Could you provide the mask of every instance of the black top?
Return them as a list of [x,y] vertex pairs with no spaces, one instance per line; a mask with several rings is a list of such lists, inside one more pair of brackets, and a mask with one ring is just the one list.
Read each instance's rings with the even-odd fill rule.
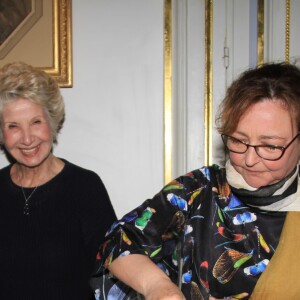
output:
[[[14,184],[10,177],[10,165],[0,170],[0,299],[21,300],[47,299],[58,300],[79,300],[90,299],[92,295],[88,282],[98,246],[103,240],[106,231],[116,217],[104,185],[98,175],[91,171],[82,168],[63,160],[65,165],[62,171],[48,182],[38,187],[29,200],[29,215],[24,215],[24,198],[21,187]],[[33,189],[25,188],[25,195],[29,196]]]
[[[123,285],[107,276],[101,276],[108,264],[121,255],[135,254],[146,255],[162,269],[176,285],[180,281],[182,291],[187,300],[208,299],[210,295],[218,299],[249,299],[259,277],[272,257],[278,244],[286,215],[284,211],[273,212],[250,206],[253,202],[251,198],[244,195],[242,201],[238,194],[233,193],[227,181],[226,169],[215,165],[192,171],[173,180],[151,199],[147,200],[135,209],[128,213],[112,226],[105,243],[101,245],[97,258],[92,285],[95,291],[99,292],[99,299],[107,299],[111,296],[118,295],[118,300],[129,299],[123,291],[130,293]],[[288,188],[289,192],[285,196],[295,193],[298,179],[291,184],[292,188]],[[279,197],[270,195],[276,203]]]

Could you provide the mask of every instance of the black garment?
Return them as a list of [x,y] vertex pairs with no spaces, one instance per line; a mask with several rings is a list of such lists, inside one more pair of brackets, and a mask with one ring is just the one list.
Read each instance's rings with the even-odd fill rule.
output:
[[[139,254],[146,255],[162,269],[171,279],[176,284],[180,282],[184,294],[187,300],[208,300],[210,296],[220,299],[231,297],[235,299],[249,299],[259,277],[271,259],[278,244],[282,228],[286,215],[285,211],[272,212],[249,206],[249,197],[243,201],[233,193],[227,181],[226,169],[215,165],[196,170],[179,177],[171,182],[152,198],[147,200],[127,214],[112,226],[106,241],[101,245],[92,282],[93,289],[99,294],[99,299],[104,299],[104,295],[118,295],[119,300],[129,300],[128,293],[132,291],[107,276],[102,276],[107,266],[117,257],[133,254]],[[293,195],[298,178],[292,184],[288,195]],[[182,268],[178,268],[181,257]],[[278,197],[274,197],[273,201],[279,201]]]
[[[0,299],[21,300],[48,300],[80,300],[91,299],[92,293],[88,285],[88,281],[95,258],[98,246],[103,240],[106,231],[116,217],[104,185],[98,175],[91,171],[79,167],[64,160],[65,165],[62,171],[47,183],[38,187],[29,200],[29,215],[24,215],[24,199],[21,187],[14,184],[10,177],[10,165],[0,170]],[[24,193],[29,196],[33,189],[27,188]]]

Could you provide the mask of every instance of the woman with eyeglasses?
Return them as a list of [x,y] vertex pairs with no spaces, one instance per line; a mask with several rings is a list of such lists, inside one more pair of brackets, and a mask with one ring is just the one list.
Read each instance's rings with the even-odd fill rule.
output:
[[[143,203],[112,226],[105,242],[99,250],[95,277],[92,282],[94,288],[104,295],[119,292],[121,299],[125,299],[134,289],[148,300],[165,299],[299,299],[300,287],[298,280],[300,252],[300,197],[298,164],[300,151],[300,70],[295,66],[282,63],[275,63],[260,66],[246,71],[230,86],[220,108],[217,124],[229,157],[225,167],[215,165],[195,170],[172,181],[151,199]],[[108,276],[102,276],[106,268],[120,280],[112,279]]]

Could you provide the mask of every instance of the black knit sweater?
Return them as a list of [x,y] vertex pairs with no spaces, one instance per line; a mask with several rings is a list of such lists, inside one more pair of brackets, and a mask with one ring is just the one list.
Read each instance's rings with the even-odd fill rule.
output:
[[[0,170],[0,299],[21,300],[51,300],[80,300],[91,299],[92,293],[87,282],[93,266],[98,246],[103,240],[106,231],[116,217],[106,190],[99,176],[93,172],[79,167],[64,160],[65,165],[62,171],[47,183],[38,187],[29,200],[29,215],[24,215],[24,198],[21,187],[14,184],[9,176],[11,165]],[[33,189],[25,189],[26,196],[30,195]]]

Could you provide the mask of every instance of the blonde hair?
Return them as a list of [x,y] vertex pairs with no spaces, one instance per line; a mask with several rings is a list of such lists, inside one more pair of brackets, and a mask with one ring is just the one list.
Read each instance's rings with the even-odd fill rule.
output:
[[15,62],[7,64],[1,68],[0,73],[0,124],[1,128],[0,133],[0,143],[3,144],[3,108],[4,104],[12,102],[22,98],[22,99],[26,99],[42,106],[48,116],[49,122],[53,137],[53,142],[57,142],[57,135],[63,125],[65,113],[64,101],[57,83],[56,80],[45,72],[32,66],[22,62]]

